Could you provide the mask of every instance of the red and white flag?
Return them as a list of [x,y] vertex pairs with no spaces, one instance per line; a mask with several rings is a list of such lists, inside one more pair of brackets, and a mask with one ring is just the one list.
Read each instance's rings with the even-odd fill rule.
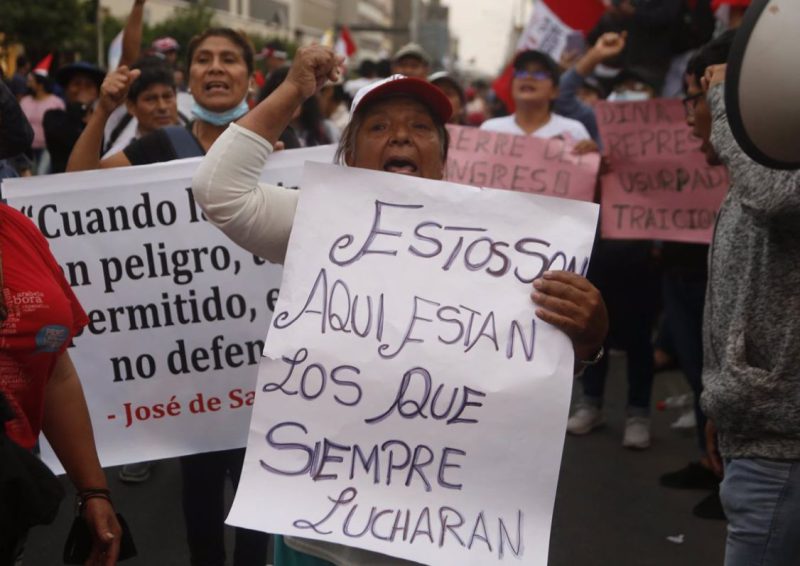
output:
[[546,52],[558,61],[565,49],[581,49],[584,44],[583,38],[595,26],[606,9],[602,0],[540,0],[535,6],[531,19],[519,39],[516,50],[535,49]]
[[356,43],[354,41],[347,26],[342,26],[334,47],[334,51],[338,54],[348,58],[352,57],[356,53],[357,49]]

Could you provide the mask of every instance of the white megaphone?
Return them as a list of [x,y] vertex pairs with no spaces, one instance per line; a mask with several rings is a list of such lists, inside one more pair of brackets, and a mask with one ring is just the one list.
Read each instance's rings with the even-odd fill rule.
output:
[[751,158],[767,167],[777,169],[800,169],[800,37],[800,0],[754,0],[748,9],[731,49],[726,75],[725,93],[728,116],[732,131],[738,143]]

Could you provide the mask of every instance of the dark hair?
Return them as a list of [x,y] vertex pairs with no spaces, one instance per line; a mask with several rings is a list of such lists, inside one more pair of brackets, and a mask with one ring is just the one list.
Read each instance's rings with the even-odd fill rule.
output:
[[370,59],[364,59],[360,64],[358,68],[358,73],[361,77],[368,78],[374,78],[377,73],[377,66],[376,62]]
[[259,102],[266,98],[275,91],[286,78],[288,76],[289,68],[287,65],[276,69],[269,74],[259,94]]
[[202,42],[211,37],[222,37],[229,40],[240,48],[249,73],[252,74],[254,70],[254,49],[249,39],[243,33],[231,28],[219,27],[213,27],[193,37],[190,41],[187,48],[187,74],[191,66],[194,53]]
[[558,85],[560,74],[560,69],[557,63],[547,54],[541,51],[535,50],[527,50],[519,53],[515,58],[513,64],[514,70],[524,70],[527,65],[533,63],[541,65],[551,76],[554,83]]
[[732,45],[737,30],[733,29],[725,32],[702,47],[689,61],[687,65],[686,73],[694,77],[699,84],[704,75],[707,67],[727,63]]
[[[356,149],[356,138],[362,124],[364,116],[369,105],[361,105],[353,115],[343,131],[334,158],[334,163],[345,165],[348,156],[354,154]],[[440,146],[442,162],[446,162],[449,149],[450,139],[449,132],[445,124],[439,122],[431,112],[431,116],[435,124],[440,141]]]
[[392,72],[391,67],[391,60],[385,58],[378,61],[376,65],[377,75],[380,78],[385,78],[391,76]]
[[128,100],[135,102],[142,93],[150,87],[157,84],[168,86],[174,91],[176,90],[173,72],[172,68],[160,58],[151,56],[142,58],[132,65],[132,69],[140,69],[141,73],[138,79],[134,81],[127,95]]
[[47,93],[52,94],[53,92],[53,80],[47,76],[43,76],[37,73],[31,73],[36,83],[42,86]]
[[29,65],[29,60],[26,55],[22,54],[21,54],[17,56],[16,61],[16,65],[17,69]]

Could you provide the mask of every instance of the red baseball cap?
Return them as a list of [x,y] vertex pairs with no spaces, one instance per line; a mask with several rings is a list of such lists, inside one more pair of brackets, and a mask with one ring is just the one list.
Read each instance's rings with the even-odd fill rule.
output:
[[453,111],[450,101],[441,89],[425,80],[408,77],[396,74],[382,80],[374,82],[361,88],[356,94],[351,105],[351,114],[355,113],[358,109],[377,101],[397,96],[406,96],[422,103],[429,108],[435,119],[445,125],[452,115]]

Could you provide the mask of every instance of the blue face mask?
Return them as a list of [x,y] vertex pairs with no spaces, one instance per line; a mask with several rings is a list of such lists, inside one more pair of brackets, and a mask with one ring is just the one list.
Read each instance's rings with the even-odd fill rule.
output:
[[202,106],[195,100],[191,111],[193,116],[197,119],[211,124],[217,126],[225,126],[243,116],[250,110],[245,97],[239,105],[224,112],[214,112]]

